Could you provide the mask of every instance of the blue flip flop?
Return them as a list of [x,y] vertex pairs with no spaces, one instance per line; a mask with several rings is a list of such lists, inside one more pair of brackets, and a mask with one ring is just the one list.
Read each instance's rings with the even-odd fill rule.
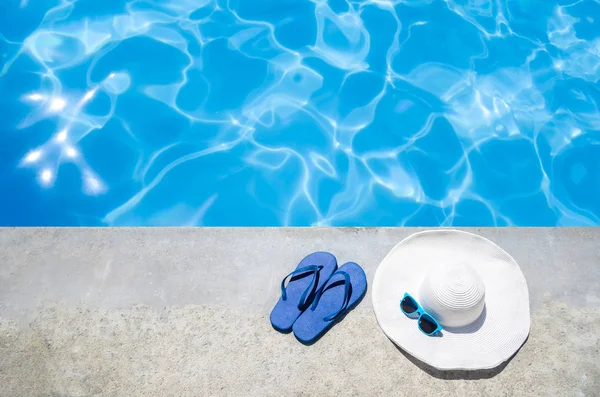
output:
[[315,342],[335,324],[343,318],[347,312],[357,305],[365,294],[367,289],[367,280],[363,269],[357,263],[349,262],[339,268],[331,277],[321,291],[317,294],[311,307],[302,313],[293,325],[293,330],[294,334],[299,341],[306,344],[311,344]]
[[[307,256],[298,264],[297,268],[283,279],[281,285],[281,297],[271,312],[270,319],[272,326],[277,330],[281,332],[290,332],[295,321],[311,304],[316,296],[337,268],[337,260],[333,254],[326,252],[315,252]],[[287,286],[285,284],[289,278]]]

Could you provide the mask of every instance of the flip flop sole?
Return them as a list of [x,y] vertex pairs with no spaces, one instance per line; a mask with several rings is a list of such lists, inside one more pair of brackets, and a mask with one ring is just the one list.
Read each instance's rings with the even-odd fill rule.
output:
[[[367,288],[367,280],[363,269],[357,263],[349,262],[342,266],[333,274],[324,287],[324,291],[314,309],[310,308],[303,312],[293,325],[293,330],[294,334],[299,341],[305,344],[311,344],[315,342],[329,330],[334,325],[343,319],[347,313],[360,303],[366,292]],[[335,319],[331,320],[326,320],[326,318],[339,311],[343,303],[345,294],[344,278],[340,272],[344,272],[348,274],[350,282],[350,296],[346,310]]]
[[[280,298],[271,313],[270,320],[273,327],[280,332],[290,332],[295,321],[302,313],[305,308],[299,308],[300,302],[304,293],[310,286],[313,280],[314,272],[292,276],[286,288],[287,299]],[[315,297],[316,291],[320,290],[331,276],[337,269],[337,260],[333,254],[326,252],[315,252],[307,256],[298,264],[297,269],[308,266],[323,266],[316,274],[316,286],[313,293],[308,296],[305,304],[310,305]]]

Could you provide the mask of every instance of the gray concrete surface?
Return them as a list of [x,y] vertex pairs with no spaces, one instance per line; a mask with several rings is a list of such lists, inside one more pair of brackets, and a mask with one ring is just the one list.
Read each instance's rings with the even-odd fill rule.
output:
[[494,241],[517,259],[529,283],[533,327],[528,341],[513,359],[497,370],[477,372],[438,372],[406,356],[383,335],[374,318],[369,294],[361,305],[312,347],[301,346],[292,335],[281,335],[270,328],[268,313],[278,297],[280,280],[304,255],[315,250],[330,250],[341,262],[352,260],[362,265],[371,281],[379,262],[398,241],[420,229],[283,229],[35,229],[0,229],[0,396],[269,396],[273,395],[442,396],[600,396],[600,228],[532,229],[469,229]]

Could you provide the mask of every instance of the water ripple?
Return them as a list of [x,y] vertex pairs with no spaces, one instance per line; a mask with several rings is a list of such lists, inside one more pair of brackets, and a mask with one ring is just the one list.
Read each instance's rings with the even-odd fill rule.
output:
[[0,6],[0,186],[0,225],[600,225],[600,1],[582,0],[573,3],[459,0],[369,0],[359,1],[127,0],[20,0]]

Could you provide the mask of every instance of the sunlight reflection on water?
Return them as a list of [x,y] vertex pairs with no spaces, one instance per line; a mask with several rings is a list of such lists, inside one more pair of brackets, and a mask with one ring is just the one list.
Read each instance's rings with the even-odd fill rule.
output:
[[213,1],[33,0],[10,4],[0,17],[0,112],[0,158],[4,196],[0,200],[0,225],[596,225],[600,223],[600,1],[586,0],[571,3],[455,0],[401,1]]

